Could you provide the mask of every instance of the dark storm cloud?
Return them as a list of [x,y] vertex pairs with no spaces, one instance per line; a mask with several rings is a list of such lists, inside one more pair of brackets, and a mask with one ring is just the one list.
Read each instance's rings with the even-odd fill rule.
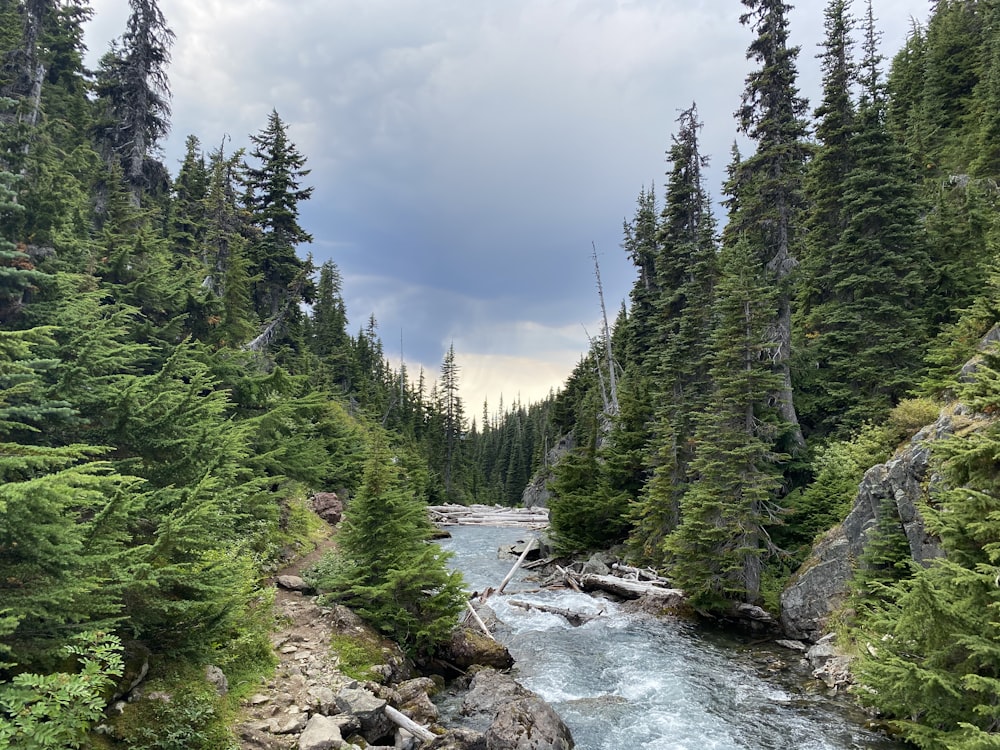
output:
[[[744,52],[752,33],[737,23],[742,5],[733,0],[220,0],[159,0],[177,39],[170,75],[174,96],[174,131],[165,149],[169,164],[176,165],[186,133],[194,133],[211,149],[230,133],[234,149],[262,127],[273,106],[290,125],[290,137],[308,158],[315,197],[303,209],[303,222],[317,239],[311,249],[317,261],[333,258],[344,276],[344,291],[354,330],[375,313],[388,355],[402,349],[413,371],[420,362],[434,374],[448,345],[454,341],[469,391],[534,398],[562,379],[587,346],[584,324],[595,334],[598,308],[590,257],[592,241],[598,249],[612,316],[629,289],[633,273],[619,247],[623,219],[632,215],[640,186],[653,184],[662,195],[666,152],[678,112],[696,100],[703,123],[702,146],[713,159],[709,177],[715,198],[735,132],[733,120],[747,68]],[[810,0],[792,13],[793,42],[802,45],[800,88],[813,101],[819,97],[814,45],[822,36],[822,2]],[[912,14],[925,15],[924,0],[884,0],[875,4],[891,52],[899,47]],[[89,39],[97,52],[120,30],[128,7],[124,0],[95,0],[96,19]]]

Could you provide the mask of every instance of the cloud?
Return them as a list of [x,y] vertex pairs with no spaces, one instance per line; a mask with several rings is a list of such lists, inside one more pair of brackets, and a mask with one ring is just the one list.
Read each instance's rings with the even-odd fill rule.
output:
[[[706,178],[716,201],[736,131],[733,118],[749,67],[744,54],[753,32],[739,25],[740,3],[720,0],[420,0],[160,0],[161,8],[177,36],[170,76],[173,93],[173,134],[164,145],[168,166],[178,164],[188,132],[213,149],[228,132],[234,149],[263,127],[273,107],[289,125],[289,137],[307,157],[314,197],[302,209],[302,222],[317,239],[310,249],[318,262],[332,258],[344,276],[345,299],[355,330],[374,312],[387,350],[397,350],[400,336],[407,362],[423,363],[436,372],[451,341],[473,380],[508,394],[548,391],[550,367],[565,367],[564,378],[586,348],[586,336],[565,334],[597,316],[590,243],[597,245],[610,312],[627,296],[635,274],[620,247],[623,219],[632,216],[640,187],[653,185],[661,197],[667,164],[664,158],[679,112],[696,100],[703,123],[701,150],[713,159]],[[799,89],[815,103],[819,97],[817,46],[823,34],[822,2],[800,2],[790,15],[792,42],[801,45]],[[876,4],[890,58],[906,36],[910,14],[925,17],[925,0],[882,0]],[[128,4],[121,0],[93,0],[96,16],[87,37],[97,53],[123,27]]]

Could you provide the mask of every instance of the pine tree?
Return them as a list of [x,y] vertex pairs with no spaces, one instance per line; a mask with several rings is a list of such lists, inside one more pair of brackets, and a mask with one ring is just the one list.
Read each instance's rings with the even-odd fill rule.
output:
[[347,331],[347,317],[346,308],[342,295],[342,280],[339,270],[333,261],[326,261],[321,266],[315,301],[311,318],[311,349],[329,369],[331,382],[337,391],[347,392],[351,385],[350,372],[350,337]]
[[696,413],[704,408],[708,387],[708,340],[711,329],[711,303],[716,274],[716,227],[701,174],[707,162],[698,149],[698,132],[701,126],[694,105],[678,117],[680,127],[667,156],[672,166],[668,176],[665,203],[659,224],[655,265],[657,343],[649,377],[650,401],[658,406],[651,416],[651,456],[647,456],[647,470],[651,467],[653,476],[645,486],[633,511],[634,528],[630,542],[636,553],[651,563],[663,562],[662,540],[679,521],[679,500],[686,482]]
[[776,346],[773,366],[781,378],[773,397],[790,429],[785,437],[792,452],[799,452],[804,446],[793,399],[789,362],[791,354],[791,274],[798,262],[803,232],[803,204],[802,179],[809,150],[805,142],[807,127],[804,118],[807,102],[797,94],[795,61],[800,48],[788,45],[788,5],[782,0],[741,0],[748,11],[741,16],[741,23],[751,26],[757,35],[748,48],[747,57],[761,66],[748,75],[740,109],[736,112],[739,130],[755,142],[757,149],[752,156],[740,162],[729,192],[735,196],[725,234],[725,241],[732,244],[745,239],[753,252],[756,264],[769,273],[777,292],[771,329]]
[[432,530],[424,506],[415,495],[404,474],[402,462],[395,460],[381,433],[376,433],[370,456],[366,463],[362,487],[347,509],[338,537],[339,553],[323,562],[315,573],[316,582],[325,599],[345,603],[375,627],[396,640],[413,655],[426,656],[450,634],[464,605],[463,583],[459,572],[449,572],[446,566],[448,555],[429,540]]
[[860,83],[862,87],[857,127],[848,145],[853,164],[842,182],[842,227],[837,242],[828,249],[824,262],[814,264],[805,283],[811,289],[824,290],[825,299],[814,298],[801,315],[805,344],[803,369],[809,372],[809,418],[817,430],[845,435],[867,420],[879,420],[917,382],[926,332],[921,306],[929,272],[929,261],[920,231],[920,209],[906,157],[885,125],[885,97],[880,72],[874,19],[869,7]]
[[665,547],[670,556],[669,573],[673,581],[686,592],[695,606],[724,611],[732,603],[758,601],[763,563],[771,551],[766,527],[777,520],[776,493],[781,483],[781,462],[787,457],[774,451],[782,431],[788,429],[778,409],[767,406],[767,394],[773,392],[783,377],[770,366],[777,345],[769,336],[777,290],[767,273],[754,262],[755,253],[744,240],[723,250],[715,307],[716,326],[712,334],[711,374],[714,387],[706,411],[698,416],[691,472],[695,478],[680,501],[680,525],[666,538]]
[[0,239],[0,325],[8,325],[16,318],[22,307],[26,296],[46,280],[47,275],[37,270],[27,254],[5,238],[15,218],[23,209],[16,201],[16,194],[13,189],[15,178],[10,172],[0,169]]
[[287,127],[275,110],[271,112],[265,129],[250,138],[254,146],[251,155],[260,165],[256,167],[247,166],[245,174],[246,192],[244,199],[251,216],[251,222],[258,233],[250,247],[251,273],[259,278],[254,282],[254,304],[262,320],[268,321],[280,316],[292,316],[300,300],[310,301],[309,265],[297,256],[296,249],[300,244],[311,243],[312,237],[298,224],[299,204],[309,199],[313,191],[313,187],[301,188],[301,180],[310,173],[304,168],[305,158],[288,139]]
[[167,69],[174,36],[155,0],[129,0],[132,11],[120,41],[102,58],[97,77],[97,90],[104,117],[98,126],[105,158],[110,163],[113,159],[122,166],[132,204],[137,207],[143,194],[152,189],[159,189],[165,180],[165,171],[161,164],[150,159],[156,144],[169,132],[170,96]]
[[459,369],[455,356],[454,345],[451,343],[442,364],[438,408],[441,418],[443,449],[441,471],[446,497],[453,499],[460,497],[461,482],[460,478],[463,467],[462,441],[465,430],[463,406],[459,392]]

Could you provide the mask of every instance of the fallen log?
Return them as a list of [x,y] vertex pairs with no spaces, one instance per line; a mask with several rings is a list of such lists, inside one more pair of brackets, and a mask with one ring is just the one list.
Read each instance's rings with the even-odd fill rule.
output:
[[496,640],[495,639],[491,632],[477,612],[470,601],[466,601],[467,608],[473,619],[477,624],[486,636],[492,640]]
[[496,592],[497,594],[501,594],[516,572],[526,558],[534,543],[534,538],[532,537],[527,542],[521,555],[501,583]]
[[579,626],[597,618],[597,615],[591,615],[546,605],[510,600],[508,604],[527,610],[535,610],[547,613],[555,614],[564,617],[572,626]]
[[642,569],[630,566],[620,563],[616,563],[612,565],[612,570],[629,575],[634,576],[638,581],[643,579],[659,583],[666,586],[670,584],[667,579],[660,576],[653,571],[646,569]]
[[384,714],[395,724],[419,739],[424,742],[430,742],[438,737],[426,728],[414,721],[398,710],[388,705],[384,707]]
[[683,597],[683,592],[678,589],[665,588],[654,582],[637,581],[625,579],[615,576],[588,574],[580,577],[580,584],[586,591],[597,590],[603,590],[627,599],[635,599],[645,596],[666,599]]
[[582,590],[574,577],[570,572],[558,565],[556,565],[556,570],[563,575],[565,580],[572,590],[576,592],[581,592]]
[[428,513],[434,523],[449,525],[480,525],[526,527],[534,529],[547,527],[549,519],[547,509],[512,508],[501,506],[488,506],[482,505],[464,506],[453,504],[428,506]]

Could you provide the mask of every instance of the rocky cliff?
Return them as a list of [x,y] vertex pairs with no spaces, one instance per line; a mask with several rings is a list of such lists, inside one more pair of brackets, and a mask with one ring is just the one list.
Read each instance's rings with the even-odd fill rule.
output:
[[830,616],[840,608],[846,597],[851,576],[869,537],[876,525],[885,500],[898,516],[907,537],[913,559],[923,565],[941,553],[936,540],[926,532],[919,505],[930,500],[928,491],[935,479],[930,459],[934,443],[952,434],[958,429],[968,429],[974,421],[959,407],[944,410],[938,420],[921,430],[886,463],[874,466],[865,473],[851,511],[843,522],[829,531],[815,546],[811,556],[790,581],[781,598],[781,622],[788,636],[815,642],[826,632]]
[[[849,583],[862,552],[877,522],[885,500],[897,515],[908,540],[912,559],[923,565],[941,554],[937,540],[927,533],[919,508],[922,502],[933,502],[932,489],[936,480],[931,460],[934,443],[954,434],[963,435],[976,431],[990,422],[984,415],[975,414],[959,402],[942,409],[938,419],[922,429],[887,462],[873,467],[865,473],[851,511],[843,522],[829,531],[815,546],[810,557],[792,578],[781,596],[781,624],[790,637],[816,642],[827,632],[830,617],[842,606],[847,596]],[[978,352],[960,369],[959,382],[970,382],[976,378],[983,352],[1000,344],[1000,323],[992,327],[978,343]]]
[[556,445],[547,452],[544,466],[539,469],[532,478],[522,494],[522,505],[526,508],[546,507],[551,494],[547,486],[553,477],[552,467],[567,453],[575,447],[575,442],[572,435],[566,435],[560,439]]

